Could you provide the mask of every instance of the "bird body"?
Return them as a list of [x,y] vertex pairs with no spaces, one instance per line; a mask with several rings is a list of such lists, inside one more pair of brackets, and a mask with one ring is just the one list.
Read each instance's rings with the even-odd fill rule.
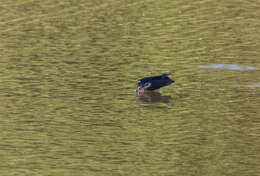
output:
[[167,77],[171,74],[167,74],[165,73],[159,76],[145,77],[139,80],[137,86],[136,90],[137,92],[140,91],[148,90],[151,91],[158,89],[160,89],[162,87],[167,86],[173,83],[175,81]]

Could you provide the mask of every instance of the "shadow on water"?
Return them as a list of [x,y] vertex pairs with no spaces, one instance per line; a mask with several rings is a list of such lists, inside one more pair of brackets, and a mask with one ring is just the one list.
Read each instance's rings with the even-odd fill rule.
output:
[[138,94],[137,95],[140,101],[144,103],[169,103],[172,98],[170,97],[172,96],[166,96],[160,95],[162,94],[158,92],[154,92],[150,91],[152,92],[146,92]]

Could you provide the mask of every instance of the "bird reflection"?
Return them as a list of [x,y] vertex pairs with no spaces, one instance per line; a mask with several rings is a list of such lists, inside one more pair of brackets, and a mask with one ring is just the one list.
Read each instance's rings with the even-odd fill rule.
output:
[[152,91],[147,91],[143,92],[138,92],[137,95],[140,101],[144,103],[157,103],[161,102],[162,103],[169,103],[171,99],[171,96],[162,96],[161,93]]

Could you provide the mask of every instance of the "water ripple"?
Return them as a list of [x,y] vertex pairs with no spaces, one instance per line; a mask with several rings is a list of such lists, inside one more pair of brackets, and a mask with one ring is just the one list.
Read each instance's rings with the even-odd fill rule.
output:
[[256,69],[255,67],[245,66],[240,66],[236,64],[216,64],[212,65],[203,65],[199,66],[199,68],[212,69],[220,69],[222,68],[232,70],[252,70]]
[[248,87],[253,88],[255,88],[260,87],[260,83],[256,83],[258,84],[252,84],[248,85]]

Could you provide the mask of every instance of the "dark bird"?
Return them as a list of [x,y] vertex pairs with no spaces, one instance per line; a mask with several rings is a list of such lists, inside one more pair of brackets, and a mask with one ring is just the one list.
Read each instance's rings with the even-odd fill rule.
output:
[[137,85],[136,92],[138,92],[142,91],[142,92],[146,90],[152,91],[158,89],[160,89],[162,87],[167,86],[173,83],[175,81],[168,77],[170,74],[163,73],[162,75],[158,76],[146,77],[139,80]]

